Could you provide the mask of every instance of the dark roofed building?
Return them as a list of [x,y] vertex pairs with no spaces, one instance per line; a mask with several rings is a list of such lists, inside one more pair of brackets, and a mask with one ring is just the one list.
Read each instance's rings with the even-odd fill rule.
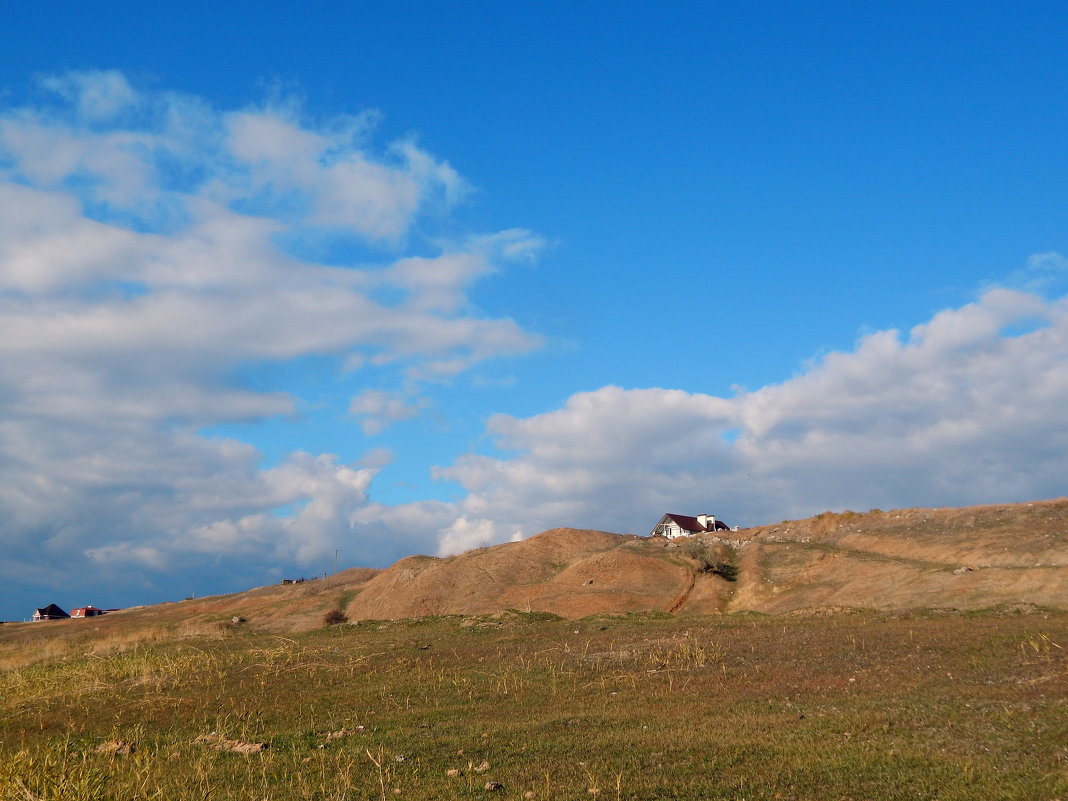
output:
[[48,606],[36,609],[32,618],[33,621],[65,619],[71,616],[55,604],[49,604]]
[[672,538],[722,530],[730,531],[730,527],[722,521],[716,519],[713,515],[703,514],[695,517],[668,513],[663,516],[651,532],[650,536],[661,536]]

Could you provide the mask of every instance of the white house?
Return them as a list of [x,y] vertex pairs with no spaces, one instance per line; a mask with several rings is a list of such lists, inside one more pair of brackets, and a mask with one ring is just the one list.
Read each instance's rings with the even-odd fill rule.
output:
[[713,515],[703,514],[694,517],[668,513],[663,516],[651,532],[650,536],[663,536],[670,539],[678,537],[687,536],[719,530],[730,530],[729,526],[721,520],[717,520]]

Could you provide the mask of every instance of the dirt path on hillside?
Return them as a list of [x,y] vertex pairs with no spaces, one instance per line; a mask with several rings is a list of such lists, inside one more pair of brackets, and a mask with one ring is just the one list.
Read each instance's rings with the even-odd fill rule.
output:
[[669,613],[675,613],[686,603],[693,591],[696,583],[697,571],[693,571],[690,576],[689,584],[668,610]]

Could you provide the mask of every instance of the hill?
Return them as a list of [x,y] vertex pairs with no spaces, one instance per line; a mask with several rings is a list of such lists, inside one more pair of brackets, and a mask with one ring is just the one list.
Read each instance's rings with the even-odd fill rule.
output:
[[592,614],[658,611],[689,614],[748,611],[774,614],[841,607],[868,609],[946,608],[971,609],[1018,603],[1068,608],[1068,499],[1045,502],[969,508],[827,513],[810,519],[672,541],[573,529],[554,529],[521,542],[480,549],[450,558],[411,557],[369,579],[345,609],[350,618],[400,618],[434,614],[478,614],[510,609],[550,612],[570,618]]
[[[1018,604],[1068,609],[1068,498],[1031,503],[963,508],[829,513],[806,519],[674,541],[569,528],[554,529],[522,541],[483,548],[448,558],[412,556],[384,570],[356,568],[303,584],[266,586],[241,593],[131,609],[88,620],[49,622],[47,630],[58,637],[86,634],[105,639],[152,639],[167,630],[184,636],[220,626],[241,626],[283,634],[318,628],[327,612],[338,608],[351,620],[394,619],[450,614],[477,615],[513,610],[551,613],[573,619],[595,614],[659,612],[688,615],[752,612],[771,614],[815,612],[845,608],[887,610],[935,608],[967,610]],[[9,624],[0,629],[0,642],[13,642],[41,633],[41,624]]]

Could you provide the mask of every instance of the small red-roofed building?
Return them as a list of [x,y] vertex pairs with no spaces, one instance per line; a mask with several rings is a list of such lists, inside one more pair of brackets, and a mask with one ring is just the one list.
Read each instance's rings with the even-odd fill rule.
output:
[[90,605],[85,607],[73,609],[70,614],[70,617],[75,618],[80,618],[93,617],[105,614],[106,611],[113,611],[111,610],[103,610]]

